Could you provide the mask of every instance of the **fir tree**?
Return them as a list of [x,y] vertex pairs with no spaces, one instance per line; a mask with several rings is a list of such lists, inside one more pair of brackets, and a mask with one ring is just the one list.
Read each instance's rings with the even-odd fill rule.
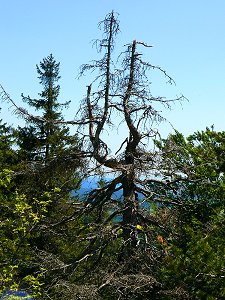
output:
[[37,110],[42,112],[42,118],[29,120],[34,124],[29,124],[25,128],[18,127],[18,143],[27,160],[42,160],[46,161],[54,157],[55,153],[60,153],[68,144],[72,144],[77,141],[69,135],[69,128],[62,124],[63,118],[62,113],[62,109],[68,106],[69,102],[59,104],[58,99],[60,91],[60,86],[57,84],[60,78],[59,71],[60,63],[56,62],[52,54],[51,54],[46,58],[36,66],[39,80],[41,85],[43,86],[43,90],[39,93],[40,99],[33,99],[29,96],[25,96],[22,94],[22,100]]
[[[56,187],[61,188],[63,185],[63,190],[66,194],[75,189],[75,184],[78,180],[77,169],[82,163],[78,157],[80,150],[78,143],[77,135],[70,135],[69,127],[65,123],[63,119],[62,112],[63,108],[67,107],[70,102],[60,103],[58,100],[60,89],[58,82],[60,78],[59,71],[60,63],[56,62],[52,54],[51,54],[42,60],[39,65],[36,65],[39,81],[43,88],[39,94],[40,98],[33,99],[29,96],[22,95],[22,99],[32,108],[39,112],[39,117],[32,117],[32,115],[27,113],[27,123],[25,127],[18,127],[17,134],[17,143],[19,147],[18,153],[22,166],[22,180],[28,188],[30,194],[34,196],[39,195],[42,191],[46,189],[50,191]],[[26,178],[29,177],[29,184]],[[35,181],[35,184],[30,183]]]

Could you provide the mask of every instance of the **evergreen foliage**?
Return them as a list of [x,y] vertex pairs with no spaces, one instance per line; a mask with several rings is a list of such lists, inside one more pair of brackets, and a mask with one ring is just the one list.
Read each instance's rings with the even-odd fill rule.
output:
[[58,102],[60,87],[57,83],[60,78],[59,73],[59,69],[60,63],[56,62],[52,54],[51,54],[46,58],[36,66],[37,68],[38,77],[43,88],[42,92],[38,94],[41,98],[37,99],[33,99],[29,96],[25,97],[22,93],[22,99],[31,107],[35,108],[35,110],[43,112],[40,119],[34,119],[29,121],[33,124],[23,128],[19,127],[18,130],[18,144],[22,152],[25,152],[25,158],[27,154],[27,159],[46,161],[51,158],[60,153],[64,148],[77,143],[77,140],[73,137],[69,135],[69,128],[62,124],[63,119],[62,114],[62,109],[68,106],[69,102],[63,103]]
[[[71,135],[69,127],[63,124],[62,109],[68,106],[69,102],[63,103],[58,102],[60,87],[57,83],[60,78],[59,73],[59,69],[60,63],[56,62],[52,54],[50,55],[37,65],[37,69],[38,77],[43,88],[42,92],[39,95],[41,99],[31,99],[29,95],[26,97],[22,95],[23,101],[42,113],[40,117],[34,118],[28,118],[26,127],[19,127],[16,133],[18,149],[18,153],[20,160],[20,168],[25,170],[18,180],[23,182],[26,187],[27,176],[30,178],[27,186],[29,194],[36,195],[44,190],[50,191],[56,187],[60,188],[67,196],[75,188],[78,178],[76,171],[78,167],[82,165],[81,161],[78,157],[80,153],[80,146],[78,140],[77,135]],[[32,179],[35,184],[35,188],[31,183]]]
[[[224,181],[223,156],[225,141],[225,132],[217,132],[212,128],[206,128],[206,130],[201,132],[196,132],[185,139],[181,133],[177,132],[161,142],[157,143],[161,151],[164,176],[173,177],[173,186],[176,193],[169,195],[170,199],[182,201],[182,206],[178,209],[170,209],[176,216],[172,226],[173,230],[170,235],[170,244],[168,248],[168,254],[162,267],[163,283],[172,290],[180,289],[185,290],[188,299],[223,299],[225,290],[224,279],[225,274],[224,259],[224,231],[225,227],[224,210],[225,201],[224,197],[225,189]],[[172,299],[169,292],[165,293],[165,299]]]

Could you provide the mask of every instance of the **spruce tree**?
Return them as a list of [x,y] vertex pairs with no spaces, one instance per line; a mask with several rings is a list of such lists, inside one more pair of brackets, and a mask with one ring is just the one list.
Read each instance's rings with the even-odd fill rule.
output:
[[[25,127],[18,127],[17,134],[17,143],[19,147],[18,153],[21,160],[22,168],[24,171],[22,175],[23,181],[30,194],[34,196],[41,194],[43,190],[51,190],[55,188],[62,188],[66,195],[75,188],[75,182],[78,180],[76,171],[81,162],[77,155],[80,153],[77,136],[75,135],[70,135],[69,127],[65,123],[63,119],[62,112],[63,108],[67,107],[70,102],[60,103],[58,99],[60,92],[60,87],[58,83],[60,77],[59,70],[60,64],[56,61],[51,53],[36,66],[39,81],[43,88],[39,94],[39,98],[34,99],[29,96],[22,95],[23,101],[38,112],[39,117],[32,117],[32,115],[27,113],[27,122]],[[29,176],[29,182],[25,179]],[[36,184],[32,184],[33,180]]]
[[18,134],[18,143],[27,160],[41,160],[45,162],[54,157],[58,152],[58,154],[64,149],[66,145],[70,145],[77,141],[69,135],[69,128],[62,124],[63,118],[62,113],[62,109],[68,106],[69,102],[59,104],[58,99],[60,91],[60,86],[57,84],[60,78],[59,71],[60,62],[58,64],[51,53],[48,57],[44,58],[40,64],[36,66],[39,80],[41,85],[43,86],[43,90],[39,93],[40,99],[33,99],[29,96],[25,96],[22,94],[23,101],[36,110],[42,112],[41,118],[29,120],[29,125],[23,128],[19,127]]

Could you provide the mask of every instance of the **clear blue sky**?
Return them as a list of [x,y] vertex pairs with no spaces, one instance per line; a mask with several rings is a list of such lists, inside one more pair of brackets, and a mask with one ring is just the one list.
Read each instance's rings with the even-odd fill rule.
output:
[[[154,46],[146,52],[145,59],[165,69],[176,80],[176,88],[171,90],[176,94],[183,94],[190,100],[182,105],[174,105],[172,111],[166,113],[167,118],[177,129],[187,135],[214,124],[216,130],[225,130],[225,0],[208,1],[202,0],[141,0],[137,1],[129,0],[85,0],[81,1],[71,0],[0,0],[1,16],[0,20],[1,42],[0,69],[0,82],[15,101],[21,105],[21,92],[34,98],[41,89],[38,81],[35,66],[45,57],[52,53],[61,64],[61,101],[72,100],[71,106],[65,117],[71,120],[76,112],[80,99],[86,92],[85,86],[89,79],[76,80],[79,66],[97,57],[91,43],[93,39],[101,37],[97,25],[112,9],[119,13],[121,32],[118,39],[120,45],[126,44],[135,39],[143,41]],[[153,89],[156,95],[166,96],[168,87],[153,81]],[[2,104],[3,109],[1,115],[4,120],[16,124],[16,120],[5,108],[7,104]]]

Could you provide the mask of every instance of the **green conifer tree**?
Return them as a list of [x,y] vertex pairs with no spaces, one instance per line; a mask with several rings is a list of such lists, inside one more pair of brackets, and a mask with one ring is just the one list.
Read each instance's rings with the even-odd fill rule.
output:
[[51,53],[46,59],[45,57],[41,63],[36,66],[39,80],[41,85],[43,86],[43,90],[39,93],[40,99],[33,99],[29,96],[24,96],[22,93],[22,98],[29,106],[42,113],[41,118],[37,118],[29,119],[29,123],[27,126],[18,128],[18,144],[23,154],[28,160],[43,161],[45,162],[54,157],[55,155],[60,153],[66,146],[70,146],[77,144],[77,140],[69,135],[69,128],[65,125],[62,124],[63,118],[62,113],[62,109],[68,106],[69,102],[59,104],[58,99],[60,91],[60,87],[57,83],[60,78],[59,71],[60,62],[58,64]]
[[[44,89],[39,94],[40,98],[34,100],[29,96],[22,95],[22,99],[32,108],[39,112],[39,117],[33,117],[28,113],[27,123],[25,127],[18,127],[17,134],[17,143],[19,147],[18,153],[20,158],[23,163],[23,168],[33,173],[29,174],[29,193],[35,196],[44,189],[51,190],[57,187],[61,188],[62,186],[66,194],[74,189],[74,180],[78,181],[76,172],[77,168],[81,163],[78,157],[79,149],[78,140],[76,135],[70,135],[69,127],[65,123],[63,119],[62,112],[63,108],[67,107],[70,102],[60,103],[58,100],[60,89],[58,82],[60,78],[59,71],[60,62],[58,64],[51,53],[49,56],[45,58],[36,66],[39,80]],[[31,175],[35,181],[35,185],[31,185]],[[27,173],[21,177],[27,177]]]

